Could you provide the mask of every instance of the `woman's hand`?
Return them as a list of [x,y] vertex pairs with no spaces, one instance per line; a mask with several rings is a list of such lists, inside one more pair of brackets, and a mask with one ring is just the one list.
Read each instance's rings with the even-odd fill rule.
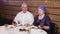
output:
[[48,26],[44,26],[43,29],[48,30],[51,28]]
[[38,28],[41,29],[49,30],[51,28],[48,26],[42,26],[44,27],[39,26]]

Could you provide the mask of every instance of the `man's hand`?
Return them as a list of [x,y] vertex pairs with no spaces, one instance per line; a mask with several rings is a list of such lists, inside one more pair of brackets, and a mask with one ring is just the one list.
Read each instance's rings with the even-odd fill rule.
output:
[[16,22],[12,22],[12,25],[17,26],[17,23]]
[[3,24],[7,27],[9,25],[7,24]]
[[27,27],[32,26],[31,24],[25,24],[23,25]]

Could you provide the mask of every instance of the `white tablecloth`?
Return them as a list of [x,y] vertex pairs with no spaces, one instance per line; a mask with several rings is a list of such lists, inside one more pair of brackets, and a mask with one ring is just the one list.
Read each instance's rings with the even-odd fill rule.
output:
[[47,34],[47,32],[43,30],[39,29],[31,29],[30,32],[30,34]]
[[15,27],[14,30],[9,30],[4,26],[0,26],[0,34],[46,34],[48,33],[43,30],[39,29],[32,29],[28,32],[29,31],[22,31],[24,32],[20,31],[19,30],[20,27]]

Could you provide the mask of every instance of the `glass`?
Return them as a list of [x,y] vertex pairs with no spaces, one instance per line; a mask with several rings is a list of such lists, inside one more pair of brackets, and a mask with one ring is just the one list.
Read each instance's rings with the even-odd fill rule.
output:
[[44,25],[44,23],[40,23],[40,27],[43,27]]
[[16,26],[17,24],[17,23],[13,21],[12,25]]

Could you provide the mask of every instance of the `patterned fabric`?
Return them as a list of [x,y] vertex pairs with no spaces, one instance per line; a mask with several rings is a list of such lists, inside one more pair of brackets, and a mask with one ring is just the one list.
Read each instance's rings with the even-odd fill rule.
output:
[[[35,17],[33,25],[38,27],[42,22],[45,26],[47,26],[51,27],[51,20],[50,19],[46,14],[42,20],[39,20],[37,15],[36,17]],[[44,30],[48,32],[48,34],[50,34],[50,30]]]

